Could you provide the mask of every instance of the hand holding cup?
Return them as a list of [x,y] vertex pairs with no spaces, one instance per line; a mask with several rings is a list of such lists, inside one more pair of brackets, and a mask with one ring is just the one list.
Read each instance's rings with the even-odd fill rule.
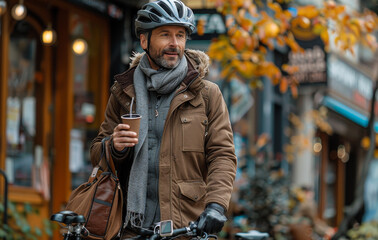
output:
[[121,116],[122,122],[124,124],[126,124],[130,126],[129,131],[132,131],[136,133],[136,137],[139,137],[139,132],[141,116],[138,114],[125,114]]
[[126,114],[121,116],[122,121],[123,122],[115,127],[113,134],[113,144],[114,148],[118,151],[122,151],[125,147],[131,147],[135,146],[138,142],[139,130],[141,116],[138,114]]

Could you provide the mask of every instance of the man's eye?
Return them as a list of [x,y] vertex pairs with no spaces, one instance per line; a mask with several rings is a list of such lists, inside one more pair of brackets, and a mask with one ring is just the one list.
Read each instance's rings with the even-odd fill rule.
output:
[[183,40],[187,37],[186,36],[185,34],[181,34],[177,35],[177,38],[181,40]]

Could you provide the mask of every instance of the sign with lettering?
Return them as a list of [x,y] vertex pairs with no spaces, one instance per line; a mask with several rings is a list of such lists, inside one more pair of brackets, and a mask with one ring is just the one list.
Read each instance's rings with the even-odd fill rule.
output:
[[294,75],[297,80],[301,85],[314,84],[327,84],[327,62],[326,53],[324,50],[324,45],[320,38],[316,36],[305,34],[300,35],[297,28],[296,36],[296,40],[300,46],[304,49],[304,53],[300,52],[296,53],[292,51],[289,52],[288,57],[289,61],[288,65],[294,65],[299,67],[299,71],[294,74]]
[[294,65],[299,67],[299,71],[294,74],[299,84],[320,83],[327,83],[326,65],[327,65],[325,56],[326,55],[323,49],[319,45],[315,45],[310,48],[306,48],[304,53],[299,53],[289,52],[289,64]]
[[198,22],[198,20],[202,19],[205,23],[205,30],[203,35],[198,35],[196,31],[191,35],[191,39],[194,40],[209,40],[222,34],[226,34],[226,28],[224,18],[222,14],[218,12],[214,9],[193,9],[195,16],[196,26]]
[[355,105],[369,112],[370,107],[370,103],[372,96],[373,82],[371,78],[354,67],[339,58],[335,55],[330,55],[328,59],[328,68],[329,88],[334,92],[341,96]]

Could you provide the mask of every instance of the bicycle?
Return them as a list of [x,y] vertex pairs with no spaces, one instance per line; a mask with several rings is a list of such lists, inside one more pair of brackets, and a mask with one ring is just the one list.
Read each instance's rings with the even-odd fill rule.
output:
[[173,229],[173,223],[170,219],[156,224],[153,230],[143,229],[140,231],[140,235],[126,239],[129,240],[171,240],[180,237],[191,237],[192,240],[196,239],[201,240],[217,239],[217,235],[212,235],[205,233],[201,236],[198,235],[197,228],[197,224],[194,222],[190,222],[188,226],[181,228]]
[[[50,219],[51,221],[55,221],[59,223],[59,224],[63,229],[67,229],[67,231],[63,234],[64,240],[80,240],[85,238],[82,238],[88,236],[89,232],[88,231],[85,227],[84,225],[86,221],[84,216],[78,214],[71,211],[62,211],[60,212],[52,215]],[[66,225],[61,225],[64,224]]]
[[[190,237],[193,239],[204,240],[217,239],[217,236],[204,233],[203,236],[198,236],[197,231],[197,226],[195,222],[190,222],[188,226],[181,228],[177,229],[173,229],[173,224],[172,220],[165,220],[167,221],[162,221],[156,224],[153,230],[146,229],[142,229],[139,234],[140,235],[127,239],[130,240],[171,240],[183,236]],[[60,226],[67,230],[63,234],[64,240],[81,240],[89,235],[89,231],[84,227],[85,221],[85,217],[77,214],[71,211],[62,211],[52,215],[50,220],[58,222]]]
[[[167,221],[162,221],[156,224],[153,230],[145,229],[141,229],[140,233],[136,236],[126,240],[172,240],[179,237],[191,237],[192,239],[203,240],[217,239],[217,235],[212,235],[205,233],[201,236],[198,236],[197,230],[197,226],[195,222],[190,222],[188,226],[181,228],[177,229],[173,229],[173,224],[172,220],[165,220]],[[71,211],[62,211],[52,215],[50,220],[58,222],[62,228],[67,229],[65,233],[63,233],[64,240],[81,240],[89,235],[89,231],[85,227],[85,217],[77,214]],[[255,231],[251,231],[247,233],[238,233],[235,235],[236,239],[241,240],[264,240],[268,239],[269,235],[267,233],[263,233]]]

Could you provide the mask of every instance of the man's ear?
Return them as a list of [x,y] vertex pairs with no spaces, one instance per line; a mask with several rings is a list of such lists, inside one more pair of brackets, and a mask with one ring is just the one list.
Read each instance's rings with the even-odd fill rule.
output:
[[148,45],[148,40],[146,36],[146,34],[140,34],[140,44],[142,48],[143,49],[147,49]]

